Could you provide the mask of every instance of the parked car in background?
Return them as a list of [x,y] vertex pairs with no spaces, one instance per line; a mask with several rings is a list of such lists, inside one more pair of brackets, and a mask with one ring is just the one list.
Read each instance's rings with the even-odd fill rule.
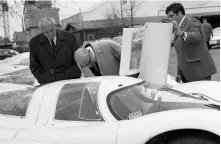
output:
[[7,57],[11,57],[18,54],[18,52],[14,50],[10,49],[0,49],[0,60],[7,58]]
[[218,48],[216,47],[220,48],[220,27],[213,29],[213,38],[212,36],[210,41],[211,42],[209,42],[213,49],[214,48]]
[[29,44],[25,44],[23,45],[13,45],[12,49],[20,53],[27,52],[29,52],[30,51],[29,46]]

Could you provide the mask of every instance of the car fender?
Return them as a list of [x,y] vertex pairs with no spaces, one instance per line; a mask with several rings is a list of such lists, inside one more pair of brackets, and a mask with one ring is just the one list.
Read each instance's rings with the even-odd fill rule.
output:
[[152,138],[156,136],[165,132],[176,130],[187,129],[194,129],[207,131],[213,133],[217,135],[220,135],[220,115],[218,110],[208,109],[182,109],[178,110],[174,110],[155,113],[144,116],[131,120],[126,120],[121,123],[118,134],[117,143],[118,144],[122,144],[126,143],[129,144],[140,143],[145,143]]
[[12,139],[0,139],[0,144],[51,144],[53,143],[49,143],[40,141],[31,140],[27,139],[16,139],[10,138]]

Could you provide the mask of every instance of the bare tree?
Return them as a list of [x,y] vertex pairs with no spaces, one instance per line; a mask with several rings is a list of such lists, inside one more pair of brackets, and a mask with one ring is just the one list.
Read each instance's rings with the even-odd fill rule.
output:
[[136,1],[135,0],[132,0],[128,1],[129,8],[128,8],[124,10],[127,14],[127,16],[130,20],[130,26],[132,26],[133,28],[134,24],[134,10],[136,6]]
[[118,9],[117,9],[114,7],[113,7],[109,10],[106,9],[106,12],[104,14],[105,17],[109,26],[118,26],[119,25],[119,21],[121,17],[119,12]]
[[121,14],[117,8],[113,7],[112,8],[108,10],[107,8],[106,11],[104,14],[104,15],[106,19],[106,23],[108,28],[107,31],[110,35],[112,37],[119,33],[119,28],[121,24],[120,23],[121,18]]

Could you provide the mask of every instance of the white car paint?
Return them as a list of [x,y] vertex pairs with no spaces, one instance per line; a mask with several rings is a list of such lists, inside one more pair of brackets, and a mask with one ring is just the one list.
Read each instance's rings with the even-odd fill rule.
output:
[[[220,135],[220,130],[214,127],[219,127],[220,125],[218,124],[220,120],[218,112],[211,111],[209,110],[205,110],[199,111],[198,109],[194,110],[190,109],[186,109],[184,110],[175,110],[163,112],[156,113],[151,115],[148,117],[141,117],[137,119],[132,120],[123,122],[122,123],[120,127],[119,132],[117,143],[123,144],[126,143],[134,144],[135,143],[145,143],[151,138],[159,134],[159,131],[164,132],[171,131],[171,126],[173,130],[184,129],[199,129],[209,131],[214,133],[218,135]],[[140,125],[135,124],[139,121]],[[211,127],[207,125],[206,125],[208,122]]]
[[213,46],[219,46],[220,48],[220,27],[213,29],[213,38],[211,35],[211,40],[209,42],[210,45]]
[[182,92],[189,93],[197,93],[201,92],[199,93],[209,96],[214,99],[218,101],[220,101],[220,82],[214,81],[194,81],[196,82],[185,83],[183,84],[173,85],[173,89],[175,89]]
[[44,142],[31,140],[25,139],[1,139],[0,144],[51,144],[53,143],[48,143]]
[[[27,144],[26,140],[37,141],[47,143],[64,143],[68,144],[75,143],[82,144],[91,143],[98,144],[102,143],[109,144],[123,144],[125,143],[130,144],[147,142],[151,138],[164,132],[180,129],[193,129],[206,130],[219,136],[220,118],[219,119],[220,114],[218,110],[212,109],[205,109],[197,108],[193,109],[189,108],[164,111],[149,114],[130,120],[121,120],[119,121],[113,116],[106,103],[107,97],[110,93],[120,88],[124,88],[142,82],[142,80],[123,76],[107,76],[105,77],[84,78],[82,79],[68,80],[56,82],[40,87],[33,95],[31,100],[25,117],[21,117],[0,115],[0,144],[2,139],[15,139],[8,142],[8,143],[13,144],[17,143],[13,140],[24,140]],[[62,87],[67,84],[73,84],[86,83],[89,82],[100,82],[97,99],[98,99],[98,107],[103,118],[103,121],[74,121],[54,120],[57,99]],[[188,86],[188,84],[178,84],[173,88],[185,90]],[[168,92],[159,91],[155,96],[156,98]],[[162,101],[171,100],[172,94],[167,97],[162,97]],[[207,85],[207,88],[210,89],[209,83],[203,82],[198,82],[198,84]],[[200,101],[200,103],[211,103],[207,101]],[[201,93],[202,89],[198,89],[197,92]],[[193,99],[194,103],[200,100]],[[180,99],[180,101],[185,101],[185,97],[184,99]],[[189,88],[191,88],[193,84],[190,84]],[[213,91],[218,91],[215,87]]]

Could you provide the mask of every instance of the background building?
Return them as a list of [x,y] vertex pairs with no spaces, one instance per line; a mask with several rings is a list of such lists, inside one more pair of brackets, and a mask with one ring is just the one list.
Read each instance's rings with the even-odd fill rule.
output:
[[[61,20],[61,25],[64,30],[72,32],[76,37],[80,45],[85,41],[89,41],[97,39],[104,37],[111,37],[116,36],[122,33],[122,28],[131,26],[142,25],[146,22],[158,22],[166,16],[165,11],[166,7],[172,3],[177,1],[155,1],[135,0],[137,1],[131,0],[132,1],[124,0],[117,1],[105,1],[98,3],[87,10],[86,11]],[[181,1],[181,2],[186,10],[186,14],[191,17],[196,17],[201,21],[203,17],[207,17],[208,21],[212,26],[214,28],[220,26],[220,1]],[[117,14],[117,18],[113,17]],[[112,32],[112,34],[109,33]]]
[[28,42],[32,37],[40,33],[38,25],[40,19],[44,17],[50,17],[54,19],[55,21],[57,26],[60,27],[59,9],[55,8],[52,7],[52,3],[50,0],[48,1],[33,1],[26,0],[24,4],[23,14],[24,16],[24,29],[26,33],[27,38],[26,38]]

